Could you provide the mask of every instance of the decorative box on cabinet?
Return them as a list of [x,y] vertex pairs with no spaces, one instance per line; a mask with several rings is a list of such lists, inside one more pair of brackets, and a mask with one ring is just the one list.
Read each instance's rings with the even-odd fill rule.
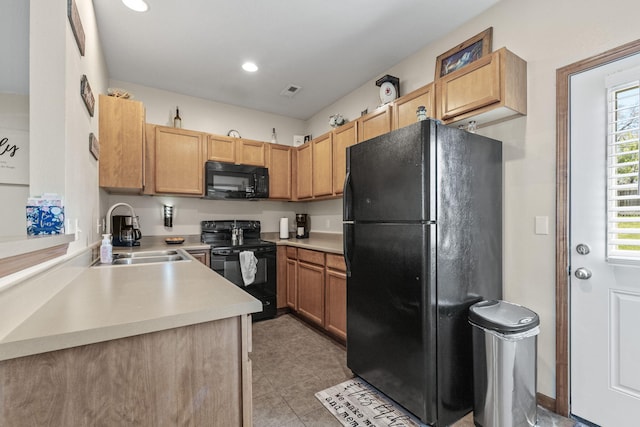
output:
[[339,195],[343,193],[343,188],[346,171],[346,148],[357,143],[357,121],[353,121],[335,129],[333,133],[333,192],[335,195]]
[[435,107],[433,82],[397,99],[394,103],[393,110],[393,129],[398,129],[417,122],[417,117],[416,112],[419,106],[425,106],[428,117],[436,118],[437,114]]
[[358,118],[358,143],[389,132],[392,130],[392,104],[387,104],[366,115]]
[[437,89],[440,106],[440,118],[446,124],[452,124],[467,119],[476,121],[479,127],[510,118],[514,116],[525,115],[527,111],[527,63],[504,47],[473,62],[461,69],[448,74],[437,81]]
[[267,166],[269,170],[269,198],[274,199],[283,199],[290,200],[292,197],[292,147],[278,144],[269,144],[268,151],[268,157]]
[[99,185],[109,191],[119,192],[140,193],[144,189],[145,115],[144,107],[141,102],[101,95],[99,95],[99,139],[100,149],[99,172]]
[[155,181],[155,193],[180,194],[202,196],[204,183],[204,160],[206,156],[206,147],[203,133],[181,129],[156,126],[155,131],[154,157]]

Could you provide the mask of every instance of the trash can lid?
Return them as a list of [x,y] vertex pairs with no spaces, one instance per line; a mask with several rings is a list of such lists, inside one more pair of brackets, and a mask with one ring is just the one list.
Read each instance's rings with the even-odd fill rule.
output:
[[471,306],[469,310],[469,320],[473,323],[483,328],[496,331],[502,333],[514,333],[523,332],[534,328],[539,325],[539,316],[531,310],[520,305],[500,300],[492,300],[490,301],[481,301]]

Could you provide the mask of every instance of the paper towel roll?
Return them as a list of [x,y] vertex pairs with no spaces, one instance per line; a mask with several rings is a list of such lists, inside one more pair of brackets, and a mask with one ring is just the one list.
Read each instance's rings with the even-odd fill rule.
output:
[[289,230],[288,232],[289,227],[289,223],[288,218],[285,217],[280,219],[280,239],[288,239],[289,237]]

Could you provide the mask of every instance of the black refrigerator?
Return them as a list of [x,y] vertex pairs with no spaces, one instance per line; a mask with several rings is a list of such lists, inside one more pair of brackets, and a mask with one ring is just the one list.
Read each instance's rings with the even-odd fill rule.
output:
[[498,141],[426,120],[347,148],[347,169],[343,198],[344,255],[347,267],[347,366],[357,375],[412,413],[427,425],[448,426],[472,410],[473,398],[472,347],[471,327],[467,319],[469,305],[484,299],[501,299],[502,292],[502,144]]

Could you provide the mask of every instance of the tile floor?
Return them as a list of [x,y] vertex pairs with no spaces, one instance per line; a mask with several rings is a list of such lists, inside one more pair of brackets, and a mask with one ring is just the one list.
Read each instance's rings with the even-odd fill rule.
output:
[[[346,349],[291,315],[286,314],[273,319],[253,323],[253,352],[251,356],[253,364],[253,427],[340,427],[341,425],[314,396],[316,392],[344,381],[352,377],[352,373],[346,366]],[[538,413],[541,427],[579,427],[581,424],[558,416],[540,407]],[[470,414],[456,423],[452,427],[474,427],[472,414]]]

